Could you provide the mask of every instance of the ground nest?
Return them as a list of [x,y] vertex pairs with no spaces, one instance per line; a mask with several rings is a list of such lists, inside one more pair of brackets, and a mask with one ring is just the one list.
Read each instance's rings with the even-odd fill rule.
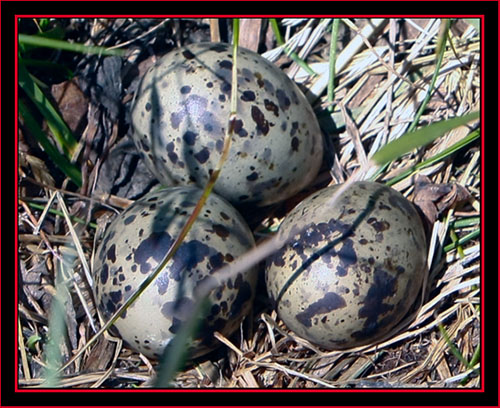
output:
[[[19,117],[18,221],[19,285],[18,322],[18,383],[20,387],[131,388],[152,387],[158,364],[135,352],[107,332],[86,347],[103,322],[99,320],[88,285],[94,251],[109,219],[159,184],[145,168],[129,139],[129,106],[139,78],[159,56],[180,45],[207,40],[232,42],[232,21],[224,19],[129,19],[103,19],[19,20],[19,33],[34,34],[40,30],[56,30],[71,42],[125,51],[121,56],[76,53],[46,48],[25,50],[31,59],[41,58],[58,65],[59,70],[47,69],[42,65],[27,66],[31,74],[39,80],[78,141],[71,161],[81,172],[81,186],[76,187],[34,135],[25,115]],[[229,338],[217,335],[221,348],[186,365],[171,382],[174,387],[347,388],[475,388],[480,386],[480,199],[481,155],[478,123],[470,122],[364,176],[390,185],[418,205],[433,222],[429,228],[428,278],[418,303],[391,337],[379,344],[343,351],[322,350],[290,333],[272,309],[261,281],[252,314],[243,322],[239,331]],[[256,51],[273,61],[302,87],[317,114],[327,146],[323,166],[316,180],[301,194],[266,210],[246,213],[258,243],[275,233],[280,221],[303,197],[326,185],[344,182],[354,175],[380,147],[406,133],[418,115],[418,127],[480,110],[480,43],[477,20],[451,20],[427,19],[341,19],[331,48],[333,19],[283,19],[278,22],[285,48],[277,38],[268,19],[241,20],[240,45]],[[55,349],[64,365],[84,347],[83,352],[61,371],[47,369]],[[53,128],[39,113],[34,119],[49,138],[56,139]],[[334,82],[330,77],[328,64],[336,49]],[[53,299],[58,291],[61,300],[57,322]],[[29,96],[21,91],[20,97],[33,111]],[[295,60],[296,56],[307,63],[314,75]],[[445,39],[445,48],[441,62],[436,58]]]

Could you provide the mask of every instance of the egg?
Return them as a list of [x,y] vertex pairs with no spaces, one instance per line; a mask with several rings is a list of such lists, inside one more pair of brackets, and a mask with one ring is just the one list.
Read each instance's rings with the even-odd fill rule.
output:
[[[158,358],[184,322],[190,319],[200,284],[215,283],[214,273],[223,266],[230,263],[255,245],[253,235],[239,213],[225,200],[215,194],[211,194],[188,234],[174,256],[156,278],[141,295],[117,320],[113,329],[131,348],[151,358]],[[95,300],[103,318],[106,322],[129,298],[162,261],[192,212],[202,193],[200,189],[191,186],[166,188],[149,193],[126,209],[109,225],[96,252],[93,269]],[[199,333],[191,347],[194,357],[200,356],[212,350],[217,344],[212,332],[218,331],[227,336],[234,332],[250,309],[254,298],[257,276],[257,268],[251,268],[216,286],[209,296],[211,307]]]
[[[132,137],[147,165],[163,185],[196,185],[203,188],[221,157],[230,114],[233,57],[231,44],[207,42],[189,45],[173,51],[158,60],[144,75],[134,97],[131,108]],[[236,205],[249,203],[262,206],[278,202],[292,196],[310,183],[317,174],[323,158],[323,141],[317,119],[309,103],[297,85],[279,68],[258,54],[239,47],[237,62],[237,114],[230,152],[213,191]]]
[[352,183],[332,205],[332,197],[339,185],[328,187],[313,194],[298,204],[284,219],[278,233],[288,242],[266,261],[266,283],[268,292],[279,316],[288,328],[300,337],[329,350],[339,350],[376,343],[387,336],[409,311],[414,304],[421,289],[427,270],[426,264],[427,248],[423,224],[413,204],[397,191],[378,183],[365,181]]

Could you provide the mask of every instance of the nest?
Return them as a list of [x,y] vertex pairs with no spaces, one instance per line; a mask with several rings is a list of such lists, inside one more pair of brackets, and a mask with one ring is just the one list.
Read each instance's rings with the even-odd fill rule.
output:
[[[90,267],[95,248],[109,219],[158,183],[147,172],[126,137],[129,121],[126,110],[141,74],[163,53],[186,42],[230,40],[220,27],[231,27],[230,21],[203,19],[74,19],[51,23],[61,25],[77,42],[128,51],[121,57],[51,53],[52,60],[69,65],[77,79],[51,85],[51,97],[78,140],[74,158],[81,170],[83,184],[77,189],[34,141],[24,118],[19,119],[19,226],[18,383],[20,387],[129,388],[153,387],[158,363],[140,355],[107,333],[92,339],[101,326],[89,287]],[[429,232],[428,277],[419,302],[393,334],[381,343],[344,351],[322,350],[289,332],[269,305],[264,286],[260,286],[253,312],[230,339],[217,333],[221,348],[186,365],[170,383],[175,388],[478,388],[481,383],[479,360],[481,312],[480,307],[480,143],[476,122],[459,128],[391,162],[375,174],[364,175],[387,183],[416,203],[434,220]],[[303,88],[319,117],[328,148],[322,170],[306,192],[271,208],[265,217],[256,217],[252,226],[259,240],[272,235],[285,215],[301,199],[324,185],[348,181],[381,147],[405,133],[419,114],[418,127],[479,110],[480,97],[480,38],[474,20],[454,20],[449,31],[442,61],[437,61],[444,23],[444,19],[342,19],[332,48],[331,19],[282,19],[285,45],[279,45],[267,20],[254,19],[241,21],[240,45],[261,53],[281,67]],[[33,73],[48,83],[56,83],[57,75],[40,70]],[[328,71],[332,49],[337,50],[334,83]],[[84,350],[62,370],[50,369],[51,365],[67,363],[80,350]],[[307,64],[316,75],[286,54],[292,52]],[[20,29],[29,32],[32,22],[22,21]],[[434,90],[427,95],[432,81]],[[424,102],[425,111],[417,112]]]

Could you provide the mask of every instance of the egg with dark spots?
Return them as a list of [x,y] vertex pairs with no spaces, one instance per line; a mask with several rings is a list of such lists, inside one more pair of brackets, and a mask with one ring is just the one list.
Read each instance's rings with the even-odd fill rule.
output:
[[346,189],[332,205],[332,198],[340,185],[328,187],[313,194],[297,205],[284,219],[278,232],[286,244],[266,260],[266,283],[268,292],[281,320],[297,335],[329,350],[344,349],[375,343],[385,339],[415,304],[426,274],[427,245],[423,224],[413,204],[397,191],[381,184],[372,182],[355,182]]
[[[230,104],[233,58],[231,45],[222,43],[197,43],[175,50],[162,57],[142,78],[131,106],[132,137],[147,166],[163,185],[205,185],[221,156],[230,115]],[[213,190],[234,204],[268,205],[287,199],[309,185],[317,174],[323,158],[323,141],[318,121],[309,103],[296,84],[279,68],[257,53],[239,48],[237,63],[237,117],[233,124],[233,134],[230,152]],[[161,87],[162,83],[169,83],[168,87]],[[255,169],[248,172],[251,165]]]
[[[230,263],[255,246],[253,235],[240,214],[224,199],[212,193],[209,197],[196,221],[174,256],[151,284],[114,324],[115,330],[131,348],[151,358],[158,358],[181,326],[190,316],[196,300],[195,294],[200,285],[210,283],[216,287],[210,295],[211,310],[192,346],[194,358],[210,351],[219,344],[212,335],[215,330],[229,336],[234,332],[250,309],[255,293],[257,274],[256,268],[252,268],[220,284],[216,284],[215,275],[217,270]],[[162,261],[191,214],[202,193],[196,186],[165,188],[148,194],[127,208],[109,226],[97,251],[93,266],[94,294],[102,317],[106,321],[122,306]]]

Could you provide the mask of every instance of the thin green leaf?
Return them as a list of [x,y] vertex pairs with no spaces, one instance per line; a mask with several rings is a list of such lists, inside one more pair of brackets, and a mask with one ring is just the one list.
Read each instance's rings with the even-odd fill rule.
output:
[[21,60],[19,60],[19,73],[18,71],[19,84],[36,106],[47,122],[47,124],[61,146],[67,158],[71,160],[71,159],[77,148],[78,143],[65,121],[32,78]]
[[466,256],[462,247],[458,242],[459,239],[456,233],[452,227],[450,230],[450,237],[452,241],[452,243],[456,246],[459,257],[462,259]]
[[[402,180],[421,169],[428,167],[436,163],[457,152],[464,147],[478,139],[480,136],[479,130],[475,130],[462,139],[458,142],[444,150],[422,162],[418,163],[385,183],[389,186],[391,186]],[[372,178],[374,181],[380,173],[378,171]]]
[[413,132],[406,133],[399,138],[391,142],[383,147],[372,156],[372,161],[377,165],[381,166],[392,160],[394,160],[417,148],[425,146],[446,133],[457,127],[465,125],[469,122],[479,118],[479,112],[473,112],[463,116],[441,121],[424,127]]
[[440,331],[448,346],[453,354],[465,367],[470,368],[469,364],[462,354],[458,349],[453,343],[450,338],[446,330],[440,322],[438,326]]
[[[476,348],[471,360],[468,365],[469,369],[471,369],[480,361],[481,355],[481,344],[479,343]],[[464,386],[466,385],[470,377],[471,376],[467,376],[461,381],[461,385]],[[476,370],[473,371],[477,371],[477,368]]]
[[278,21],[274,18],[270,18],[270,23],[277,42],[279,46],[283,46],[285,51],[287,55],[310,75],[316,75],[316,71],[315,73],[304,60],[300,58],[296,52],[292,51],[286,46],[282,36],[279,30]]
[[417,112],[413,121],[409,127],[407,132],[412,132],[416,127],[420,120],[421,116],[425,110],[434,92],[435,88],[435,84],[440,71],[440,70],[444,56],[446,42],[448,33],[451,23],[450,19],[444,19],[441,23],[440,31],[440,35],[438,41],[436,49],[436,64],[433,75],[432,79],[425,97]]
[[74,52],[86,54],[95,54],[111,56],[121,56],[125,55],[125,50],[121,49],[108,49],[104,47],[94,46],[88,46],[83,44],[73,43],[66,41],[49,38],[44,37],[40,35],[33,35],[19,34],[18,37],[19,43],[23,45],[29,45],[54,49]]
[[58,168],[80,188],[82,184],[82,179],[81,170],[74,164],[69,161],[66,156],[60,153],[58,149],[54,146],[43,131],[26,106],[20,99],[18,102],[19,112],[23,119],[25,125],[29,131],[36,139],[43,149]]
[[62,270],[63,266],[63,262],[57,262],[56,279],[55,285],[56,293],[52,299],[49,320],[48,340],[45,353],[45,365],[44,376],[45,380],[44,387],[58,387],[60,384],[60,378],[59,369],[62,363],[62,356],[60,347],[65,340],[65,315],[64,300],[67,289],[65,286]]
[[455,229],[474,226],[480,224],[480,217],[471,217],[467,218],[459,219],[453,222],[452,225]]
[[209,298],[205,298],[198,302],[193,309],[192,315],[182,324],[180,329],[169,343],[165,350],[161,359],[154,386],[160,388],[172,387],[176,375],[184,366],[189,357],[190,349],[202,323],[208,313],[210,306]]
[[[39,33],[33,37],[38,36],[42,38],[46,38],[50,39],[61,40],[64,38],[65,32],[63,28],[59,25],[57,25],[52,28],[42,32],[43,29],[40,25],[39,29]],[[28,55],[33,51],[35,51],[40,48],[38,45],[32,45],[28,43],[19,43],[19,49],[24,57]]]
[[35,345],[42,339],[41,336],[37,335],[38,334],[33,334],[28,338],[26,342],[26,346],[32,351],[36,351]]
[[327,93],[328,111],[333,113],[334,88],[335,82],[336,50],[336,46],[337,42],[338,30],[340,19],[336,18],[333,21],[332,27],[331,42],[330,46],[329,67],[329,80],[327,88]]
[[240,20],[239,18],[235,18],[234,20],[233,18],[233,46],[236,45],[236,47],[239,43],[239,34]]
[[444,252],[448,252],[452,250],[461,245],[463,245],[473,239],[477,238],[480,234],[480,230],[478,229],[468,234],[454,242],[444,247],[443,250]]
[[42,32],[48,29],[50,25],[51,20],[48,18],[42,18],[38,19],[34,19],[35,23],[41,31],[39,32]]

